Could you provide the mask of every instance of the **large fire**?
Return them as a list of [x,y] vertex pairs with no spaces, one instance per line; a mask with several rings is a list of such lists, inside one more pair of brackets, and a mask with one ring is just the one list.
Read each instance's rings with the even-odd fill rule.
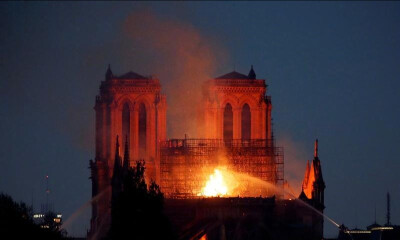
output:
[[228,188],[224,178],[223,175],[220,170],[216,169],[215,169],[213,174],[209,175],[209,179],[206,183],[205,187],[204,187],[199,195],[209,197],[224,196],[228,194]]
[[272,184],[246,174],[238,173],[229,169],[228,167],[224,166],[219,166],[206,173],[204,184],[197,196],[208,197],[230,197],[249,196],[253,197],[258,196],[270,196],[275,194],[275,186]]

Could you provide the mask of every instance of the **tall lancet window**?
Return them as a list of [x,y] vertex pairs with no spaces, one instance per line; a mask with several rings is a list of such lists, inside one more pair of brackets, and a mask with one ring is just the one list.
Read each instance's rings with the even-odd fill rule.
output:
[[[122,114],[122,136],[121,140],[125,141],[125,140],[127,136],[129,142],[130,137],[130,111],[128,103],[125,103],[123,107]],[[126,145],[124,144],[120,144],[124,147]],[[125,149],[122,150],[125,151]]]
[[251,139],[251,115],[250,108],[248,104],[245,104],[242,109],[241,116],[241,135],[242,139]]
[[146,156],[146,131],[147,127],[146,126],[146,119],[147,121],[146,114],[146,109],[144,104],[142,102],[139,106],[139,157],[141,158],[145,158]]
[[232,107],[229,103],[227,104],[226,105],[224,110],[223,125],[223,136],[224,140],[229,140],[233,139],[233,114]]

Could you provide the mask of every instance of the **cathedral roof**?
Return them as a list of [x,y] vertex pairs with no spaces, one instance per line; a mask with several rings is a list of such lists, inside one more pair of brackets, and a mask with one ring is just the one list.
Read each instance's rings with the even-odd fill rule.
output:
[[249,77],[247,75],[234,71],[232,72],[231,72],[216,78],[217,79],[249,79]]
[[148,78],[141,75],[132,71],[129,72],[123,75],[116,77],[118,79],[148,79]]
[[112,73],[110,64],[109,63],[108,68],[105,75],[106,80],[109,80],[113,78],[113,73]]
[[253,65],[251,65],[251,68],[248,75],[247,75],[234,71],[231,72],[216,78],[217,79],[249,79],[253,80],[256,79],[256,75],[254,69],[253,70]]

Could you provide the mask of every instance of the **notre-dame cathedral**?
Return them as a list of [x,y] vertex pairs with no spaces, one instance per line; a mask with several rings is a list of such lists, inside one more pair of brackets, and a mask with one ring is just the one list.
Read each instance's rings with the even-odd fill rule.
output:
[[[213,173],[214,169],[221,166],[230,171],[249,176],[240,180],[240,187],[224,197],[230,201],[228,205],[222,205],[215,211],[209,211],[209,205],[193,207],[196,214],[183,221],[195,221],[212,217],[213,212],[223,211],[224,215],[237,220],[246,215],[260,214],[253,210],[260,200],[277,222],[282,222],[281,227],[288,223],[302,224],[304,239],[323,239],[323,218],[309,209],[286,198],[282,192],[276,189],[284,189],[283,148],[275,145],[271,121],[272,99],[267,94],[267,85],[265,79],[258,79],[252,66],[247,75],[234,71],[213,79],[205,79],[203,84],[201,110],[200,120],[203,125],[203,138],[191,139],[185,137],[181,139],[168,139],[166,135],[167,121],[167,96],[163,95],[159,79],[143,76],[131,71],[120,76],[114,75],[109,65],[100,87],[100,92],[95,101],[96,123],[96,155],[94,161],[90,161],[92,185],[92,215],[89,236],[103,236],[110,223],[111,182],[116,151],[117,135],[123,140],[121,152],[129,151],[129,162],[132,167],[137,160],[144,160],[146,165],[146,181],[154,180],[161,188],[168,202],[188,207],[188,201],[206,198],[201,193],[208,176]],[[322,212],[324,208],[324,194],[325,184],[322,177],[321,165],[318,156],[318,142],[316,141],[313,161],[307,165],[301,193],[297,198]],[[230,215],[239,209],[232,204],[232,200],[244,205],[239,215]],[[252,178],[268,183],[273,187],[252,184]],[[228,227],[221,223],[226,234],[225,238],[229,240]],[[212,232],[203,234],[204,239],[212,239]],[[179,226],[182,216],[171,220]],[[290,234],[279,239],[292,239]],[[223,161],[219,160],[222,151]],[[269,232],[278,232],[277,228]],[[179,211],[177,207],[173,211]]]

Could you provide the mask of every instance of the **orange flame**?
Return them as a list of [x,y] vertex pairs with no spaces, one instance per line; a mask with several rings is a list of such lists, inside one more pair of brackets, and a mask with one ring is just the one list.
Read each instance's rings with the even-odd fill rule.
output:
[[216,169],[214,169],[214,174],[209,175],[209,179],[206,183],[205,187],[204,187],[199,195],[209,197],[224,196],[228,194],[228,188],[224,178],[220,170]]
[[209,197],[230,197],[249,196],[253,197],[260,196],[270,196],[275,194],[276,186],[272,183],[264,181],[246,174],[239,173],[229,169],[227,166],[219,166],[214,168],[212,172],[208,172],[205,178],[204,185],[196,196]]

